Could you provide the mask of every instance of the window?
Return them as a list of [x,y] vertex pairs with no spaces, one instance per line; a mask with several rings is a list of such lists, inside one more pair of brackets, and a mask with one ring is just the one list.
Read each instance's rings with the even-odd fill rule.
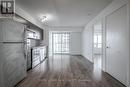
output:
[[95,33],[94,36],[94,48],[102,48],[102,37],[100,33]]
[[63,32],[59,33],[52,33],[52,41],[53,45],[52,43],[53,47],[53,53],[57,54],[56,53],[58,54],[59,53],[65,53],[63,54],[69,53],[70,49],[69,50],[70,46],[69,48],[70,38],[70,33],[66,32]]

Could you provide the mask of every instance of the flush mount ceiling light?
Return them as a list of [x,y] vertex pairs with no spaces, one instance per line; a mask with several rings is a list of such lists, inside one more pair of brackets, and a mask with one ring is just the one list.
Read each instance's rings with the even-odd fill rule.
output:
[[55,16],[54,18],[54,15],[47,13],[43,13],[45,14],[39,14],[37,15],[39,19],[40,22],[45,23],[49,22],[53,20],[54,20]]
[[41,22],[45,22],[47,20],[47,16],[41,16],[40,18]]

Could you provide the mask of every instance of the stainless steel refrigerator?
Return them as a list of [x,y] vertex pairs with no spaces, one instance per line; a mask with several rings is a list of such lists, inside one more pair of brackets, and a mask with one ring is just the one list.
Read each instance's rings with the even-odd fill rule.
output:
[[2,20],[1,18],[0,23],[0,87],[13,87],[19,82],[26,77],[26,62],[25,49],[24,36],[25,26],[22,24],[15,21],[11,19],[6,19]]

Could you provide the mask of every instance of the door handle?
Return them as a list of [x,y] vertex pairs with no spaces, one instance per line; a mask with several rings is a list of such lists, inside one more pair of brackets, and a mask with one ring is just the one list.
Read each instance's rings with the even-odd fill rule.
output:
[[105,47],[108,49],[111,47],[109,46]]

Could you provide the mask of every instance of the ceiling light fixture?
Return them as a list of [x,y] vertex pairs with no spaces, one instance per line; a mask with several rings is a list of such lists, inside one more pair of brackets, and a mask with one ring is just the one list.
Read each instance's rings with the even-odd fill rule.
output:
[[47,16],[43,16],[40,18],[41,22],[45,22],[47,20]]

